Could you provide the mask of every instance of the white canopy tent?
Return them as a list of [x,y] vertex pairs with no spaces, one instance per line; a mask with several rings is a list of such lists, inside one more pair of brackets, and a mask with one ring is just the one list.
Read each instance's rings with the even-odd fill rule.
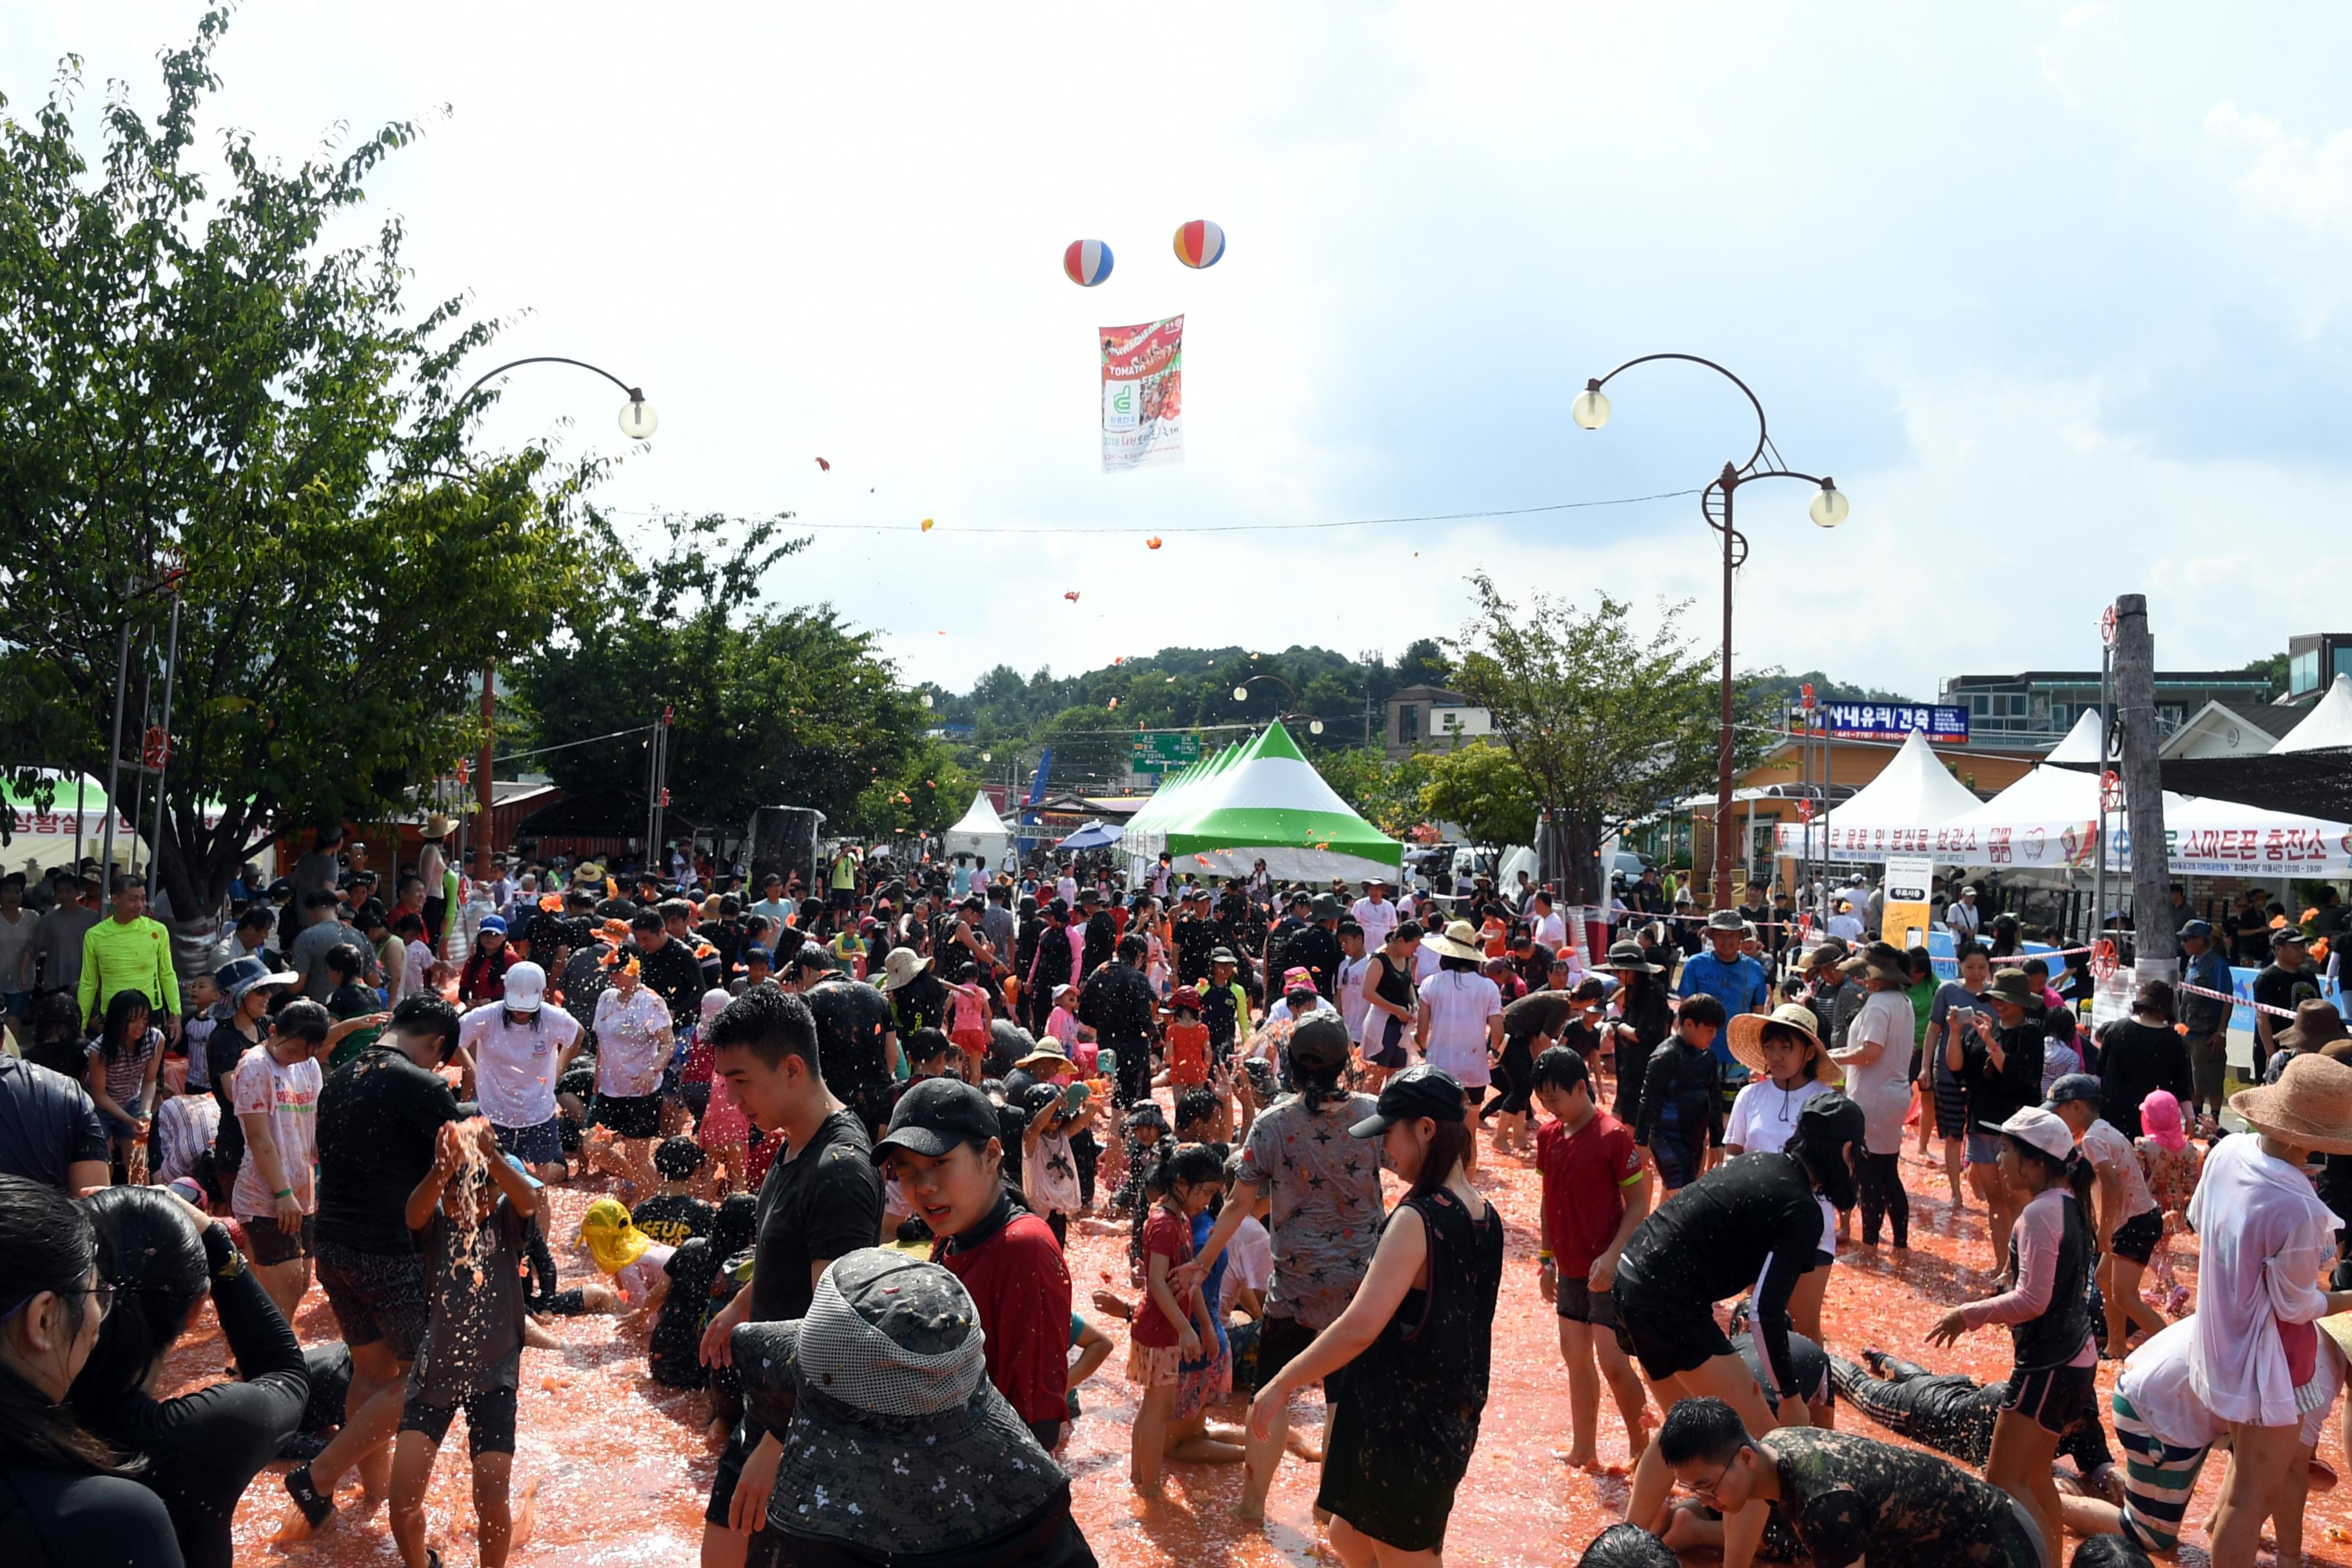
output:
[[[1919,731],[1912,731],[1877,777],[1810,826],[1813,849],[1833,861],[1880,862],[1891,855],[1928,854],[1930,839],[1937,826],[1980,805],[1976,796],[1953,776]],[[1776,829],[1776,847],[1780,854],[1791,857],[1806,852],[1807,826],[1784,823]]]
[[2273,752],[2287,753],[2352,746],[2352,677],[2337,674],[2322,698],[2298,723],[2273,747]]
[[960,820],[942,834],[942,853],[950,857],[959,853],[975,855],[987,864],[995,864],[1008,850],[1013,836],[984,792],[977,792],[970,808]]

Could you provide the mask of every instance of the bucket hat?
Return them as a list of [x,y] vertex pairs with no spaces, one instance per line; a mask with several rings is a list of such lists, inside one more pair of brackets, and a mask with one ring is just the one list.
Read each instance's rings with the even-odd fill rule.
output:
[[1002,1535],[1066,1496],[1069,1481],[987,1377],[980,1315],[961,1282],[939,1265],[875,1247],[847,1253],[824,1270],[803,1318],[744,1324],[736,1329],[731,1348],[751,1409],[785,1439],[767,1515],[772,1524],[788,1534],[836,1540],[888,1559],[950,1552]]
[[1482,961],[1486,955],[1477,943],[1477,931],[1467,921],[1454,921],[1445,926],[1442,935],[1423,937],[1423,946],[1440,956],[1476,962]]
[[2342,1015],[2334,1004],[2320,999],[2307,999],[2298,1004],[2294,1022],[2274,1038],[2274,1048],[2294,1050],[2319,1050],[2333,1042],[2347,1040],[2347,1031]]
[[2046,1002],[2040,990],[2032,985],[2022,969],[2003,969],[1992,976],[1983,994],[1988,999],[2005,1002],[2021,1007],[2031,1014],[2042,1013],[2046,1008]]
[[882,976],[876,983],[877,988],[887,993],[902,987],[912,982],[917,976],[931,968],[933,961],[927,957],[919,957],[911,948],[894,948],[885,958]]

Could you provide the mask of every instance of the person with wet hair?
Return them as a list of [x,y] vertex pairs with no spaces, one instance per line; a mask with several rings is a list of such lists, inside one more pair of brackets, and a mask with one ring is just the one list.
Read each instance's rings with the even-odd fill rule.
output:
[[14,1175],[0,1175],[0,1538],[8,1543],[8,1562],[34,1568],[182,1568],[184,1559],[163,1500],[133,1479],[146,1468],[139,1456],[124,1454],[86,1426],[67,1401],[70,1388],[93,1354],[116,1290],[101,1268],[95,1230],[87,1212],[57,1188]]
[[[294,1334],[226,1229],[162,1187],[114,1187],[91,1195],[85,1206],[97,1231],[103,1273],[115,1288],[115,1302],[67,1400],[90,1430],[148,1460],[142,1480],[163,1500],[189,1568],[232,1568],[231,1526],[239,1498],[301,1422],[309,1393],[305,1360]],[[156,1397],[168,1358],[208,1292],[240,1377],[163,1400]]]
[[1635,1524],[1621,1523],[1609,1527],[1587,1545],[1578,1560],[1577,1568],[1681,1568],[1679,1556],[1657,1536]]

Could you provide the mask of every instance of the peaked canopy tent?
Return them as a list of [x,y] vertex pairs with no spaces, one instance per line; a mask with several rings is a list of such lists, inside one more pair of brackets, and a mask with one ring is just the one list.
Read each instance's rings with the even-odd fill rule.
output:
[[992,865],[1006,853],[1012,841],[1013,831],[1003,823],[985,792],[977,792],[973,801],[962,817],[942,834],[942,854],[951,857],[959,853],[973,855]]
[[1210,877],[1246,876],[1261,858],[1276,879],[1326,882],[1338,879],[1360,882],[1378,876],[1394,880],[1402,865],[1402,845],[1382,834],[1348,806],[1306,759],[1283,726],[1277,721],[1245,744],[1229,748],[1164,784],[1153,801],[1129,824],[1122,842],[1139,878],[1164,850],[1181,866]]
[[[1909,732],[1893,758],[1875,778],[1810,826],[1812,847],[1833,861],[1880,862],[1891,855],[1930,854],[1929,841],[1937,826],[1979,805],[1977,796],[1952,776],[1919,730]],[[1808,825],[1784,823],[1776,828],[1776,850],[1784,857],[1805,853]]]

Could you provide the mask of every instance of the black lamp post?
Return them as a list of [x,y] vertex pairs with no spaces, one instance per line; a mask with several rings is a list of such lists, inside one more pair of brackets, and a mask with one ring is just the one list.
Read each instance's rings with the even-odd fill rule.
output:
[[1297,697],[1295,688],[1284,678],[1271,674],[1261,674],[1247,678],[1233,689],[1232,695],[1236,703],[1246,702],[1250,695],[1249,687],[1261,681],[1271,682],[1281,686],[1286,693],[1284,712],[1276,716],[1280,721],[1303,717],[1307,718],[1309,733],[1319,736],[1325,731],[1321,719],[1296,711]]
[[[640,388],[631,385],[604,368],[565,356],[539,355],[507,362],[478,375],[456,400],[452,412],[458,412],[489,379],[522,365],[544,363],[568,364],[603,376],[625,393],[627,399],[617,418],[622,432],[633,440],[648,440],[658,427],[658,417]],[[480,841],[475,851],[478,873],[488,878],[493,838],[493,792],[492,784],[495,663],[485,665],[480,710],[484,732],[478,765],[477,806],[481,821]],[[653,836],[659,831],[660,784],[656,780],[650,784],[646,854],[648,863],[653,865],[659,851]],[[667,719],[656,726],[654,746],[666,753]],[[656,765],[657,771],[666,763],[666,755]]]
[[1727,833],[1732,819],[1734,725],[1732,656],[1733,574],[1747,557],[1748,541],[1733,525],[1734,494],[1740,486],[1754,480],[1775,478],[1797,479],[1819,487],[1809,510],[1814,523],[1832,529],[1847,518],[1849,503],[1829,477],[1807,474],[1787,468],[1770,441],[1761,404],[1744,382],[1720,364],[1696,355],[1666,352],[1629,360],[1588,384],[1573,402],[1570,416],[1583,429],[1600,429],[1609,419],[1612,406],[1601,388],[1622,371],[1657,360],[1679,360],[1712,369],[1739,388],[1758,415],[1759,438],[1748,460],[1737,465],[1727,461],[1702,494],[1702,514],[1723,539],[1723,614],[1720,725],[1718,745],[1718,784],[1715,825],[1714,908],[1732,908],[1730,839]]

